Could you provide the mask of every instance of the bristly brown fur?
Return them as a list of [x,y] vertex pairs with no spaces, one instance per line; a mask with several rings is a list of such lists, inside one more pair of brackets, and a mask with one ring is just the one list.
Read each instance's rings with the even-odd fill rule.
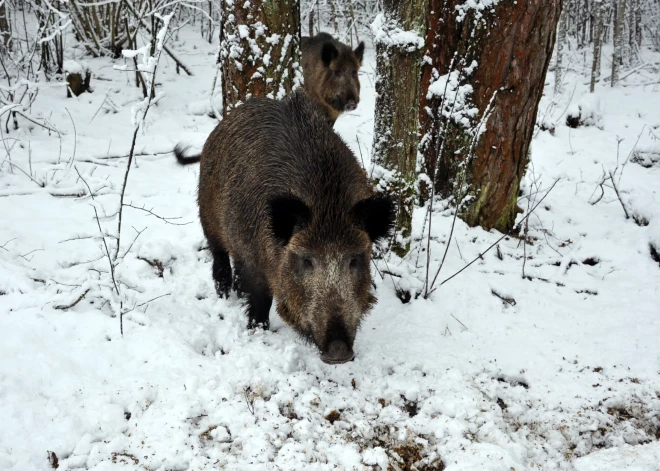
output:
[[238,279],[233,286],[246,294],[250,325],[268,324],[268,313],[273,297],[277,298],[280,316],[298,332],[312,340],[324,352],[330,351],[330,360],[345,361],[350,356],[358,325],[375,300],[371,292],[370,262],[372,242],[386,236],[392,224],[393,206],[390,201],[374,194],[354,155],[329,126],[323,109],[300,90],[282,101],[256,98],[235,109],[210,135],[202,151],[198,200],[202,225],[214,258],[213,273],[219,295],[227,295],[232,284],[231,256]]
[[305,88],[313,98],[324,106],[329,121],[333,123],[342,112],[347,111],[358,104],[360,93],[360,84],[358,76],[358,71],[362,63],[365,45],[362,41],[355,50],[335,39],[327,33],[321,33],[312,37],[303,37],[301,43],[302,63]]

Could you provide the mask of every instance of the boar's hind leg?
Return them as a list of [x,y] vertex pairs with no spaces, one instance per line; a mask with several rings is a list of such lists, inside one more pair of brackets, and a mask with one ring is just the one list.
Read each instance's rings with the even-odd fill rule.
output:
[[209,241],[209,245],[213,256],[213,264],[212,273],[215,284],[216,291],[219,297],[229,299],[229,294],[232,284],[232,271],[228,254],[219,244]]
[[243,285],[241,277],[241,274],[244,270],[242,262],[238,260],[234,260],[233,275],[233,283],[232,288],[236,293],[238,298],[244,298],[244,294],[245,290],[243,289]]
[[265,329],[269,329],[269,313],[273,299],[267,284],[260,276],[256,276],[252,273],[239,260],[235,263],[237,284],[234,289],[243,293],[247,302],[248,328],[254,328],[260,325]]

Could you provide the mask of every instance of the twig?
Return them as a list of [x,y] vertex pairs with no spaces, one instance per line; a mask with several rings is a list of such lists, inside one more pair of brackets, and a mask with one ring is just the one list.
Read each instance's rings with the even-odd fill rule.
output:
[[613,172],[609,172],[611,182],[618,199],[620,202],[624,212],[626,219],[629,219],[630,217],[626,208],[625,205],[622,200],[618,189],[614,180],[614,177],[612,173]]
[[36,180],[30,175],[18,166],[12,162],[7,158],[2,163],[6,162],[12,167],[17,169],[31,180],[41,188],[45,188],[46,184],[45,182],[40,182]]
[[465,330],[469,330],[461,321],[452,314],[450,312],[451,317],[453,317]]
[[104,234],[101,227],[99,217],[95,206],[93,204],[92,206],[94,210],[97,223],[99,231],[101,234],[103,243],[105,248],[105,252],[109,263],[111,276],[115,290],[118,296],[120,293],[115,279],[114,268],[114,264],[109,251],[105,238]]
[[127,254],[128,254],[140,235],[147,229],[146,227],[141,231],[139,231],[133,227],[137,234],[129,246],[121,257],[118,259],[123,260]]
[[46,249],[34,249],[24,254],[19,254],[19,256],[29,262],[35,257],[28,259],[27,256],[35,252],[39,251],[43,251]]
[[71,242],[75,240],[82,240],[89,239],[93,239],[97,236],[75,236],[77,237],[72,237],[69,239],[65,239],[58,242],[58,244],[62,244],[65,242]]
[[[139,123],[135,129],[133,134],[132,143],[129,155],[129,159],[126,168],[124,179],[120,196],[120,200],[118,216],[117,243],[114,257],[115,261],[117,259],[120,247],[120,243],[122,220],[123,211],[124,203],[123,203],[128,177],[133,159],[133,155],[135,147],[138,132],[140,128]],[[145,115],[149,108],[148,105],[145,111]]]
[[[453,234],[458,213],[459,212],[460,202],[458,202],[456,206],[448,241],[444,252],[443,257],[430,286],[428,284],[428,270],[430,263],[430,258],[427,258],[426,282],[424,299],[427,299],[430,294],[429,289],[432,288],[436,281],[444,264],[452,238]],[[430,236],[430,230],[429,232],[429,238]],[[427,251],[429,250],[427,247]]]
[[92,124],[91,123],[93,120],[98,114],[102,108],[106,101],[110,92],[113,89],[109,88],[100,106],[90,120],[88,124]]
[[364,161],[362,153],[361,144],[357,135],[356,136],[356,141],[358,145],[362,167],[366,171],[364,163]]
[[171,293],[167,293],[153,298],[147,301],[137,305],[136,308],[139,307],[143,306],[152,302],[158,299],[171,295]]
[[[133,136],[120,197],[120,201],[118,217],[117,242],[116,249],[114,256],[114,260],[116,261],[119,253],[124,200],[128,177],[134,157],[135,148],[138,132],[150,109],[155,100],[156,75],[162,53],[162,49],[166,49],[163,39],[158,45],[158,51],[150,82],[150,88],[145,109],[140,120],[136,124]],[[125,4],[145,27],[148,28],[141,18],[138,18],[134,10],[125,1]],[[166,33],[169,26],[169,21],[168,19],[163,27]],[[170,19],[174,13],[174,12],[170,14]]]
[[7,241],[1,246],[0,247],[1,248],[7,251],[8,251],[5,246],[11,242],[17,239],[16,237],[13,238]]
[[55,128],[45,125],[47,124],[40,123],[30,117],[24,113],[19,110],[15,109],[11,111],[18,114],[21,116],[25,119],[43,128],[55,133],[61,134],[65,134],[66,133],[62,133]]
[[176,219],[181,219],[181,217],[164,217],[159,215],[155,213],[151,210],[144,208],[146,207],[141,207],[135,206],[127,202],[124,206],[143,211],[164,221],[165,223],[175,225],[187,225],[192,223],[192,221],[188,222],[182,223],[171,222],[171,220]]
[[[644,124],[641,131],[640,132],[634,145],[628,155],[628,156],[621,166],[621,170],[619,175],[618,182],[616,182],[620,184],[620,181],[622,177],[625,167],[633,155],[639,141],[646,127],[646,124]],[[616,170],[615,168],[614,174],[616,174]],[[617,161],[618,163],[618,158]]]
[[76,172],[80,178],[87,187],[89,192],[89,194],[93,200],[95,199],[94,196],[94,194],[84,178],[82,176],[75,165],[74,164],[74,168]]
[[72,157],[69,163],[69,166],[71,166],[75,160],[75,157],[77,145],[77,131],[75,125],[75,123],[68,109],[69,108],[64,107],[67,112],[71,120],[74,130],[74,147]]
[[[441,282],[439,286],[441,286],[461,273],[478,260],[482,259],[483,255],[489,251],[505,238],[509,234],[504,234],[496,241],[485,250],[476,257],[457,272],[452,275]],[[561,179],[562,178],[558,178],[549,189],[545,194],[526,216],[525,215],[518,225],[514,228],[514,232],[521,226],[519,225],[525,222],[531,215],[547,196]],[[428,295],[433,293],[437,288],[432,288]]]
[[59,305],[54,307],[54,309],[61,310],[67,310],[75,306],[84,299],[87,294],[89,293],[90,289],[89,287],[85,292],[78,297],[74,302],[68,305]]
[[253,415],[255,415],[254,402],[254,398],[255,397],[251,396],[252,391],[250,386],[247,386],[244,390],[244,395],[249,412]]

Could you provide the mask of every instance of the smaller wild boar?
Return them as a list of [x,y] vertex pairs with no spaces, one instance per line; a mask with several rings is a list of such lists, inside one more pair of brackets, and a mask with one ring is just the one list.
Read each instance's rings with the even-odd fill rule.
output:
[[359,102],[360,90],[360,84],[358,74],[363,58],[365,46],[362,41],[355,50],[335,39],[327,33],[321,33],[313,37],[303,37],[301,42],[302,64],[305,89],[320,103],[325,107],[328,120],[333,123],[342,112],[355,110]]
[[[198,202],[202,226],[213,256],[213,275],[219,296],[227,296],[232,286],[246,297],[249,326],[269,326],[269,312],[274,296],[280,317],[300,334],[318,346],[326,363],[342,363],[353,359],[353,345],[360,322],[376,301],[372,293],[370,268],[372,244],[388,235],[393,223],[394,207],[390,198],[374,193],[354,155],[328,124],[323,109],[302,90],[281,101],[255,97],[233,111],[219,124],[206,141],[201,156]],[[198,158],[187,159],[178,146],[175,152],[180,163],[194,162]],[[234,279],[229,257],[233,260]]]

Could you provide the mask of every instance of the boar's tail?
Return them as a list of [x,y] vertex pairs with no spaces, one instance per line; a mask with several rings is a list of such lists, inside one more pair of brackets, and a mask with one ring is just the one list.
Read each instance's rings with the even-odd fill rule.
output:
[[193,155],[186,155],[189,148],[189,146],[184,146],[180,143],[175,146],[174,153],[179,164],[182,165],[186,165],[195,163],[199,162],[201,158],[201,154]]

